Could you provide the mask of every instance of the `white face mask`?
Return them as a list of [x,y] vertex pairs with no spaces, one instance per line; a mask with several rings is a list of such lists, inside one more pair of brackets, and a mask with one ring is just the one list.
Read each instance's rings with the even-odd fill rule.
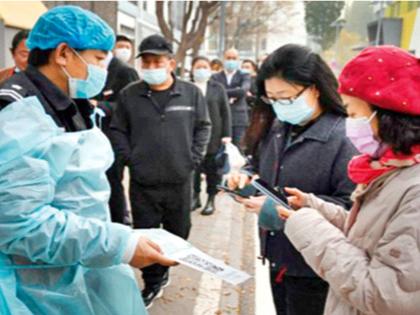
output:
[[131,50],[132,49],[124,48],[116,48],[114,52],[116,58],[117,58],[124,62],[128,62],[131,58],[132,53]]

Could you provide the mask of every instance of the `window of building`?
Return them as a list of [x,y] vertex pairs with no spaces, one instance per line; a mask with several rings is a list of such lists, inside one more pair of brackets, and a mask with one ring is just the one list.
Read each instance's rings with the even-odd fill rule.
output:
[[400,9],[401,5],[399,1],[394,4],[395,8],[395,16],[399,16],[400,14]]
[[409,1],[408,4],[408,11],[412,11],[413,9],[417,7],[417,3],[415,3],[419,1]]

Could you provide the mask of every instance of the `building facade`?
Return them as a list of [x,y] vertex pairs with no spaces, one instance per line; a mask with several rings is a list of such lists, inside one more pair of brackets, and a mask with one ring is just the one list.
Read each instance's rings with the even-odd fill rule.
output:
[[402,48],[410,51],[420,57],[420,1],[393,1],[386,6],[384,14],[385,18],[393,19],[399,21],[401,28],[401,32],[399,40],[399,46]]

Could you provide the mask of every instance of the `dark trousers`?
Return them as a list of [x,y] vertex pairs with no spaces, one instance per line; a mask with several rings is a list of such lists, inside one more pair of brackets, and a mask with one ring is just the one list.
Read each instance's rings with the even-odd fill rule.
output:
[[[134,228],[160,228],[162,224],[164,229],[182,238],[187,239],[191,228],[191,219],[190,215],[191,209],[191,179],[182,184],[163,184],[156,186],[144,186],[132,179],[130,183],[130,197],[132,209]],[[153,265],[142,269],[143,276],[146,286],[150,286],[159,283],[168,268],[160,265]]]
[[238,147],[240,147],[240,142],[245,132],[247,127],[245,126],[233,126],[232,129],[232,143]]
[[206,176],[207,188],[207,195],[216,195],[218,191],[216,186],[221,183],[222,179],[222,175],[217,174],[218,168],[216,164],[216,154],[209,154],[205,156],[205,157],[201,165],[194,173],[194,192],[198,194],[201,192],[201,175],[203,172]]
[[328,283],[319,278],[309,277],[301,277],[285,276],[278,282],[278,269],[271,269],[270,274],[272,291],[277,315],[323,315],[325,303],[328,291]]
[[122,182],[123,178],[124,165],[123,161],[119,160],[117,156],[117,158],[106,174],[110,185],[111,193],[109,203],[112,223],[113,222],[125,224],[126,222],[125,218],[128,218],[128,211],[126,199],[124,189]]

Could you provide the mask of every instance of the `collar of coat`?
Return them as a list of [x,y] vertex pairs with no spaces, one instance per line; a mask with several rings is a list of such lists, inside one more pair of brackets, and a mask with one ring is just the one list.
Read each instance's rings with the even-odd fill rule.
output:
[[[344,118],[335,114],[329,113],[323,113],[312,125],[299,136],[297,140],[309,139],[319,141],[324,143],[328,141],[330,137],[336,129],[336,127]],[[281,122],[277,120],[280,125],[282,125],[282,128],[290,128],[291,125]]]

